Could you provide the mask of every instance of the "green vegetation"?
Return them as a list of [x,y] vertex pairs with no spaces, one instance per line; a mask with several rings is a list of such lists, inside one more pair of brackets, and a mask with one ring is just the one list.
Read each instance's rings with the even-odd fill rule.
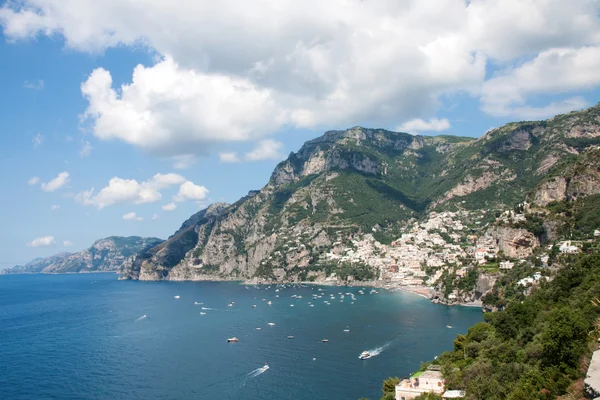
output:
[[[454,350],[442,354],[433,363],[441,366],[448,388],[466,390],[468,399],[484,399],[488,400],[505,399],[552,399],[577,389],[572,383],[583,376],[584,358],[588,356],[590,347],[595,338],[587,333],[593,333],[600,314],[600,309],[593,304],[600,292],[600,253],[572,258],[563,269],[559,271],[552,281],[544,283],[529,297],[512,296],[504,311],[485,314],[485,321],[470,328],[466,335],[458,335],[454,342]],[[497,290],[492,296],[500,295]],[[595,331],[596,337],[600,332]]]

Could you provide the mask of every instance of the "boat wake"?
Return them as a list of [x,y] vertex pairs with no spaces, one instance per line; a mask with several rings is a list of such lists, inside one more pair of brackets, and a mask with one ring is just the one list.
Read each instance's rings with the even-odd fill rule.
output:
[[384,345],[373,349],[367,350],[370,353],[371,357],[377,356],[390,346],[392,343],[392,341],[385,343]]
[[141,321],[147,318],[147,315],[145,314],[135,320],[135,322]]
[[213,308],[203,307],[200,308],[203,310],[213,310]]
[[247,374],[247,378],[254,378],[262,374],[268,370],[270,366],[266,365],[265,366],[258,368],[254,370]]
[[251,379],[255,378],[267,371],[270,367],[267,365],[263,365],[265,366],[256,369],[247,374],[244,379],[241,385],[242,387],[245,386],[248,380]]

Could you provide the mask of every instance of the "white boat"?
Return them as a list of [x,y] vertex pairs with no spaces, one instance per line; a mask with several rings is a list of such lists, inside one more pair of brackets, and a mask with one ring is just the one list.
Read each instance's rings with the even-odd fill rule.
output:
[[204,303],[198,302],[194,302],[194,305],[201,305]]
[[290,304],[290,307],[294,307],[294,305],[292,304]]
[[453,327],[451,325],[447,325],[447,328],[452,329]]
[[346,332],[349,332],[351,330],[347,328],[342,331]]
[[325,343],[329,342],[329,340],[327,339],[322,339],[322,342]]
[[275,326],[275,323],[269,322],[268,325],[271,326]]
[[261,329],[260,327],[258,327],[254,329],[258,330],[262,330]]
[[267,304],[270,305],[273,303],[270,301],[268,301]]
[[294,339],[294,336],[287,336],[287,339]]
[[239,341],[240,340],[236,337],[232,337],[234,338],[228,338],[227,341],[229,343],[234,343]]
[[256,308],[257,306],[256,305],[252,305],[252,308]]
[[364,360],[372,357],[372,356],[368,351],[364,351],[359,355],[359,359]]
[[231,303],[227,305],[229,306],[227,307],[232,307],[233,305],[233,303]]
[[180,297],[181,296],[177,295],[173,297],[176,299],[180,299]]
[[200,315],[206,315],[206,313],[204,312],[200,312]]

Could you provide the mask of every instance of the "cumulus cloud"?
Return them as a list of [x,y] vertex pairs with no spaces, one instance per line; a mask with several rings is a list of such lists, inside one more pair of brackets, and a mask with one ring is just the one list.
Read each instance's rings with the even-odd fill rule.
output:
[[165,211],[172,211],[176,209],[177,207],[177,205],[173,202],[170,203],[162,206],[162,209]]
[[179,185],[187,181],[180,175],[172,173],[164,174],[158,173],[146,181],[140,182],[134,179],[124,179],[117,177],[113,177],[106,186],[96,193],[94,188],[81,192],[75,196],[76,201],[84,205],[93,205],[101,209],[108,206],[121,203],[127,203],[140,204],[158,202],[162,197],[161,191],[169,187]]
[[515,116],[523,118],[537,118],[581,108],[586,106],[584,99],[578,96],[539,107],[528,106],[528,99],[534,96],[557,93],[563,93],[575,90],[581,90],[600,85],[600,46],[597,47],[584,47],[576,49],[565,48],[548,50],[541,53],[533,59],[517,67],[508,69],[494,76],[483,85],[482,94],[483,110],[492,115],[499,116]]
[[32,141],[34,148],[41,146],[44,141],[44,136],[38,133],[39,134],[36,134],[32,140]]
[[65,247],[69,247],[73,246],[73,245],[72,241],[68,240],[64,240],[63,242],[63,246]]
[[181,185],[177,194],[173,196],[173,200],[177,202],[182,202],[188,200],[196,201],[200,201],[205,200],[208,195],[209,190],[203,186],[197,185],[190,181],[187,181]]
[[[577,79],[565,80],[561,86],[550,80],[533,89],[530,82],[509,78],[522,99],[512,100],[510,94],[500,93],[504,101],[493,99],[495,75],[486,89],[486,67],[503,70],[499,76],[513,76],[531,60],[562,48],[571,51],[600,46],[600,2],[587,0],[439,0],[323,1],[263,0],[260,13],[254,12],[255,4],[242,0],[232,0],[216,8],[213,2],[188,0],[161,2],[150,0],[20,0],[0,6],[0,22],[5,36],[11,40],[62,35],[68,48],[92,53],[119,46],[145,46],[159,54],[155,65],[134,67],[130,82],[116,88],[110,72],[101,68],[92,71],[80,88],[88,103],[85,115],[94,135],[103,140],[117,139],[162,156],[199,155],[206,153],[214,142],[259,141],[283,128],[349,126],[367,122],[372,125],[389,126],[433,113],[447,95],[465,94],[481,98],[482,109],[493,115],[517,114],[529,108],[536,93],[563,95],[581,87]],[[568,75],[584,80],[593,88],[599,83],[586,73],[588,65],[575,62]],[[544,77],[553,72],[551,63],[538,63]],[[547,112],[567,104],[543,104]]]
[[121,217],[125,220],[131,220],[142,221],[143,219],[142,217],[136,216],[138,215],[134,212],[130,212],[125,214]]
[[52,211],[54,211],[60,209],[60,206],[58,205],[53,205],[50,207]]
[[260,141],[254,149],[249,152],[245,154],[245,160],[249,161],[272,160],[278,160],[284,158],[284,156],[281,152],[283,145],[283,143],[270,139]]
[[258,141],[254,148],[240,157],[236,152],[225,152],[219,153],[220,161],[226,163],[236,163],[244,161],[280,160],[286,156],[281,151],[283,147],[283,143],[269,139]]
[[39,177],[35,176],[32,176],[28,181],[28,185],[35,185],[39,183],[40,181]]
[[28,245],[31,247],[40,247],[49,246],[55,243],[55,238],[52,236],[45,236],[41,237],[38,237],[32,240]]
[[36,80],[34,80],[30,81],[26,80],[24,83],[24,87],[27,89],[36,90],[40,90],[44,88],[44,80],[40,79]]
[[70,180],[70,176],[68,172],[64,171],[60,173],[55,178],[46,183],[42,183],[41,186],[42,190],[48,192],[53,192],[68,184]]
[[412,133],[421,132],[439,132],[444,131],[450,128],[450,122],[446,119],[441,119],[433,118],[428,121],[421,119],[413,119],[402,124],[395,129],[396,131],[403,132],[408,132]]
[[91,153],[92,147],[89,141],[84,141],[79,151],[80,158],[81,157],[86,157],[90,155]]

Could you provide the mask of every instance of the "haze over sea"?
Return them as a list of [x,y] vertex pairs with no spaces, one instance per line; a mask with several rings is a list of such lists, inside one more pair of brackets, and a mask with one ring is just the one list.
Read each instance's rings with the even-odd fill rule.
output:
[[[482,319],[481,309],[434,305],[416,295],[378,290],[378,294],[358,294],[360,288],[308,286],[283,288],[276,292],[276,286],[246,286],[235,283],[118,281],[115,274],[82,274],[78,275],[0,275],[0,398],[7,399],[356,399],[360,397],[379,398],[381,381],[389,376],[404,376],[418,369],[421,363],[450,348],[456,335]],[[362,361],[357,356],[364,350],[382,349],[376,357]],[[346,295],[341,303],[339,292],[355,294],[356,302]],[[239,337],[239,343],[227,343],[226,338]],[[312,294],[322,294],[322,298],[313,301]]]

